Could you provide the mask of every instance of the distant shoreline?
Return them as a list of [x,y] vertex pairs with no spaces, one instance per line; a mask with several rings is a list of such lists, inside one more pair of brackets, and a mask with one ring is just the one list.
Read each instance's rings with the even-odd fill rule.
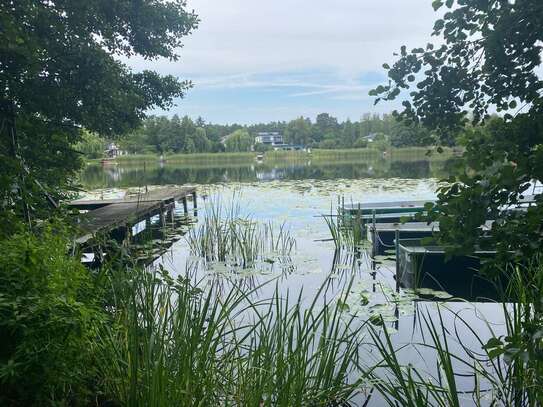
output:
[[[390,148],[385,151],[371,148],[351,149],[314,149],[310,153],[303,151],[270,151],[263,154],[262,162],[289,161],[295,162],[313,160],[323,161],[334,160],[400,159],[412,160],[416,159],[423,160],[427,159],[433,160],[447,159],[459,154],[458,148],[455,152],[452,148],[444,148],[442,153],[438,153],[435,147],[414,147]],[[124,155],[108,161],[120,164],[140,164],[144,163],[155,164],[180,164],[184,163],[195,164],[207,162],[226,163],[248,163],[257,162],[257,156],[260,152],[222,152],[218,153],[164,154],[162,161],[159,154],[144,154]],[[88,163],[100,163],[104,158],[88,159]]]

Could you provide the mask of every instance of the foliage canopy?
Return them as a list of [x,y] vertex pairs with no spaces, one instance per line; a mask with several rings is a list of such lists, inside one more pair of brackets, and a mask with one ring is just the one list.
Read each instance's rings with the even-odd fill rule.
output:
[[37,207],[44,201],[33,180],[37,180],[56,198],[60,197],[78,166],[78,156],[71,145],[79,140],[82,128],[104,135],[112,136],[123,133],[137,126],[145,115],[146,110],[153,107],[166,108],[171,105],[175,97],[180,97],[190,84],[170,76],[162,76],[152,71],[134,72],[123,63],[123,59],[137,55],[147,59],[166,58],[175,60],[183,37],[191,32],[197,25],[198,20],[194,13],[185,11],[185,1],[156,2],[152,0],[130,1],[114,0],[60,1],[10,0],[1,2],[0,13],[0,172],[0,200],[3,210],[13,209],[28,213],[30,208]]
[[[440,221],[441,239],[455,251],[469,252],[478,244],[497,248],[502,260],[510,259],[511,255],[525,256],[538,251],[543,246],[543,203],[539,195],[536,204],[524,211],[508,211],[503,209],[516,205],[521,197],[532,192],[536,180],[543,180],[543,84],[540,73],[543,33],[541,27],[543,20],[543,3],[538,0],[509,1],[501,0],[468,1],[464,0],[435,0],[432,5],[437,10],[445,6],[448,10],[435,22],[433,35],[440,38],[440,45],[427,44],[425,48],[414,48],[409,52],[405,46],[401,47],[398,60],[391,66],[384,64],[390,80],[388,85],[378,87],[369,93],[379,97],[375,100],[392,100],[400,96],[403,91],[409,91],[410,98],[402,102],[404,109],[398,116],[408,122],[421,124],[437,134],[445,144],[461,133],[465,146],[464,163],[459,176],[451,178],[439,192],[439,201],[430,214],[432,219]],[[483,240],[479,226],[487,220],[495,220],[490,238]],[[494,111],[501,113],[504,117],[490,120]],[[474,127],[467,127],[469,120]]]

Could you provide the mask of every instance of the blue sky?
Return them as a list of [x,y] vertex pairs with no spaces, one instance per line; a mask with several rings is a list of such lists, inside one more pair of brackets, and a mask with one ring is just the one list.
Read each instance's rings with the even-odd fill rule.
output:
[[149,69],[191,80],[195,86],[168,112],[154,111],[155,114],[201,116],[208,121],[219,123],[250,123],[293,119],[301,115],[313,118],[320,112],[328,112],[343,120],[347,118],[357,120],[366,112],[389,112],[398,106],[394,104],[374,104],[367,91],[386,80],[382,64],[393,61],[393,54],[404,44],[410,47],[425,45],[429,41],[435,15],[430,0],[283,0],[266,1],[256,0],[190,0],[187,7],[195,10],[201,19],[200,27],[186,40],[178,62],[133,60],[127,62],[134,70]]

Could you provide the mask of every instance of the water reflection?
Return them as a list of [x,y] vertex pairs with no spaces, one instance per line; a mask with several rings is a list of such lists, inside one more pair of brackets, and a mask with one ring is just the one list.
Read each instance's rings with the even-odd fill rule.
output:
[[167,164],[163,165],[135,164],[114,165],[103,167],[99,165],[88,165],[81,175],[81,181],[85,188],[89,189],[119,187],[131,187],[141,185],[193,184],[208,184],[238,182],[251,182],[281,180],[296,180],[315,179],[328,180],[335,179],[392,178],[396,177],[416,179],[429,178],[440,178],[446,176],[450,173],[450,168],[454,160],[421,160],[399,161],[381,159],[373,161],[343,162],[326,162],[310,161],[291,163],[253,163],[230,165],[199,165]]

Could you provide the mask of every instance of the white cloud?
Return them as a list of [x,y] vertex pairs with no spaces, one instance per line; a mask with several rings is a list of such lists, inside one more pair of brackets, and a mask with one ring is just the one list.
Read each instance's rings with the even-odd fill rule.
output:
[[383,62],[391,60],[392,54],[403,44],[414,45],[424,45],[429,36],[435,15],[428,0],[338,0],[334,1],[314,0],[191,0],[187,6],[194,9],[201,19],[199,28],[190,36],[185,38],[185,46],[180,50],[181,57],[178,62],[133,60],[129,63],[136,68],[151,67],[162,72],[183,76],[232,75],[304,70],[321,67],[352,75],[362,71],[380,69]]
[[[242,102],[209,99],[209,104],[199,100],[191,104],[191,93],[227,89],[252,90],[261,89],[264,98],[266,89],[282,90],[287,98],[305,100],[309,97],[356,103],[350,110],[346,108],[343,115],[351,115],[355,109],[364,111],[363,102],[369,109],[372,104],[366,94],[373,84],[361,82],[362,75],[371,72],[383,72],[382,63],[394,61],[392,54],[404,44],[411,47],[424,45],[429,39],[435,16],[429,0],[276,0],[271,1],[253,0],[189,0],[188,8],[193,8],[201,19],[200,27],[184,41],[185,45],[180,51],[180,58],[178,62],[132,59],[126,62],[135,69],[150,69],[192,80],[195,86],[177,110],[194,111],[196,105],[205,109],[198,114],[206,116],[208,112],[219,111],[222,103],[225,112],[232,108],[232,103],[242,112]],[[298,109],[278,106],[280,110],[293,116],[319,109],[300,105]],[[269,105],[270,113],[277,106]]]

